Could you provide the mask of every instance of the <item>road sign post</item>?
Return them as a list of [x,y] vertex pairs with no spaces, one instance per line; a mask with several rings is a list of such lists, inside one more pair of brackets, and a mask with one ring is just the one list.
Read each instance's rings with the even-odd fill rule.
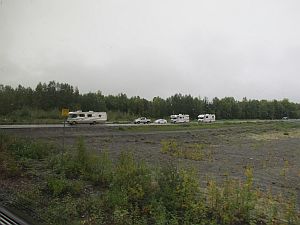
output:
[[63,150],[64,152],[65,140],[65,129],[66,119],[69,114],[69,109],[65,108],[63,108],[61,114],[64,118],[63,134]]

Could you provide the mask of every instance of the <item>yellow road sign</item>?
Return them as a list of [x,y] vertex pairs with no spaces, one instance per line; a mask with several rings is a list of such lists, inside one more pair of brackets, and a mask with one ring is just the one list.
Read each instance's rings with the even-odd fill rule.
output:
[[62,116],[67,117],[69,113],[69,109],[63,108],[62,111]]

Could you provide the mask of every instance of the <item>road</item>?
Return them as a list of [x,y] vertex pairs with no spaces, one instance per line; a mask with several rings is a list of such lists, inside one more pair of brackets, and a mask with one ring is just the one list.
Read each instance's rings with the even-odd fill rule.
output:
[[[62,128],[64,127],[63,123],[61,124],[16,124],[0,125],[0,129],[18,129],[45,128]],[[106,123],[104,124],[99,124],[95,125],[83,124],[72,125],[66,124],[65,126],[66,128],[77,127],[91,127],[89,126],[96,127],[119,127],[138,126],[142,126],[145,124],[140,124],[126,123],[128,124],[122,123],[115,123],[117,124],[111,123]],[[292,119],[288,120],[230,120],[228,121],[222,120],[214,122],[215,123],[246,123],[253,122],[251,123],[266,122],[276,122],[280,121],[287,122],[300,122],[300,120],[298,119]],[[155,126],[159,125],[163,126],[174,125],[176,124],[169,124],[171,123],[163,124],[156,124],[153,123],[149,124],[144,125],[146,126]],[[197,122],[191,122],[189,123],[196,124],[197,124]]]
[[[9,125],[0,125],[0,129],[20,129],[25,128],[23,129],[34,128],[63,128],[64,126],[63,124],[13,124]],[[95,125],[83,124],[71,125],[67,124],[65,125],[66,128],[83,127],[120,127],[137,126],[141,126],[145,124],[117,124],[107,123],[105,124],[99,124]],[[153,124],[147,124],[144,126],[170,125],[174,125],[172,124],[157,124],[151,123]]]

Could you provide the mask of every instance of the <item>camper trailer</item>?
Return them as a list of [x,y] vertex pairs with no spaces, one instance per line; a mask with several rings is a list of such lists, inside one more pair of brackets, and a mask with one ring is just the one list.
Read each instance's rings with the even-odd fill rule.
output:
[[175,124],[176,123],[188,123],[189,121],[189,115],[185,114],[180,114],[176,115],[171,115],[170,118],[170,122]]
[[90,124],[105,123],[107,120],[107,113],[105,112],[99,112],[89,111],[87,112],[78,111],[74,112],[69,112],[69,115],[67,121],[70,125],[81,124]]
[[214,122],[216,118],[215,119],[215,114],[202,114],[198,116],[198,122],[206,122],[211,123],[209,122]]

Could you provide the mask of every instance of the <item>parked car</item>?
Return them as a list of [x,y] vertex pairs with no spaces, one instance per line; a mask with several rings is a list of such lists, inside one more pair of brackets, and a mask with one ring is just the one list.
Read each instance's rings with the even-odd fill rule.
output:
[[134,120],[135,125],[136,124],[141,124],[139,123],[147,124],[151,123],[151,120],[146,118],[147,117],[141,117]]
[[156,124],[166,124],[167,122],[167,120],[163,119],[158,119],[153,122]]

